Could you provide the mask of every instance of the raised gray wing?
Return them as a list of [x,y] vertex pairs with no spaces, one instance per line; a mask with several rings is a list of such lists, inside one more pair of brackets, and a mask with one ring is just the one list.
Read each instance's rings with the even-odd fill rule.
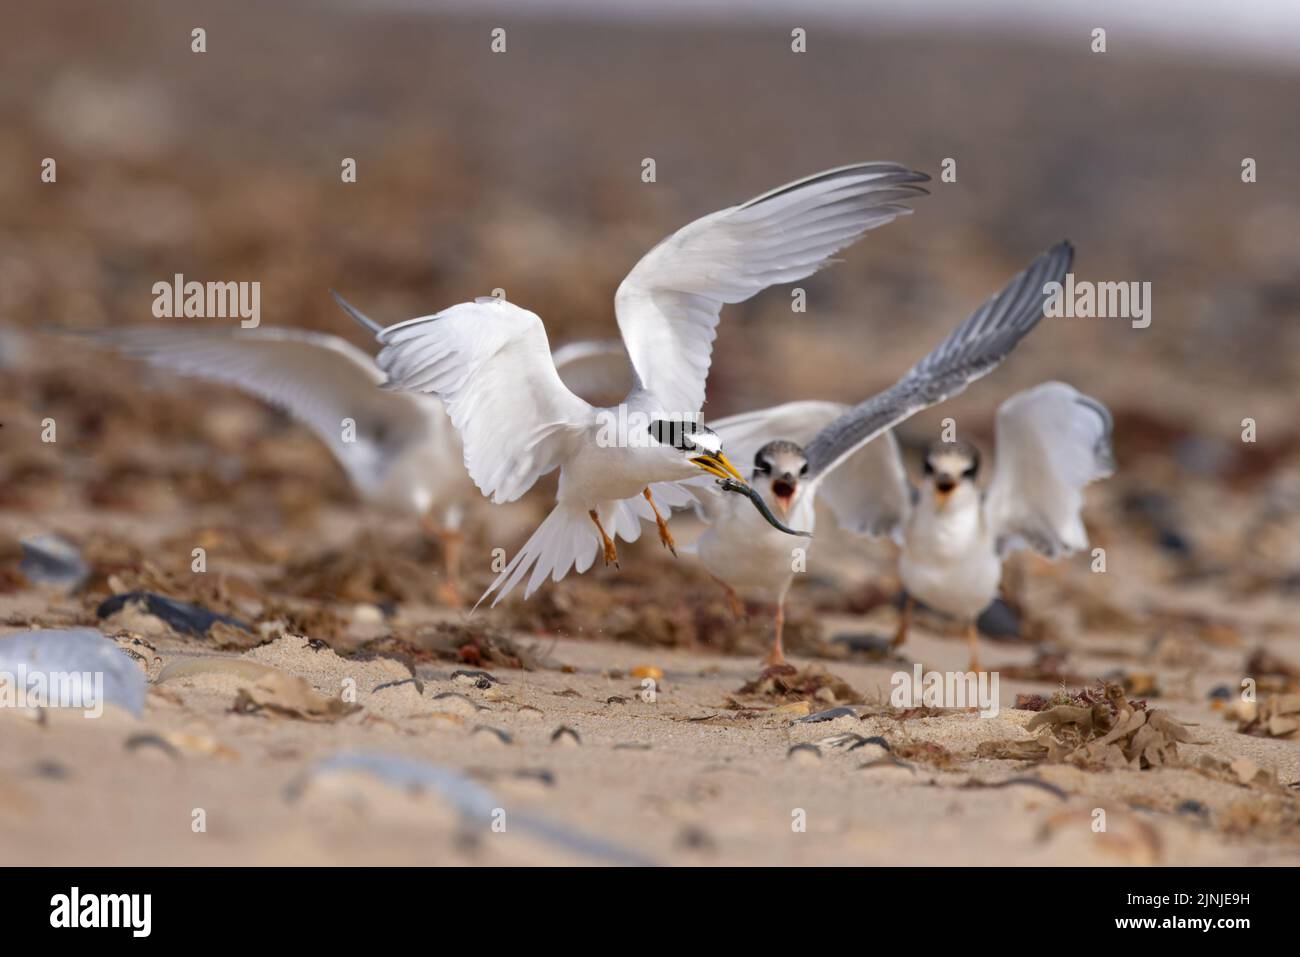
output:
[[1087,547],[1087,536],[1080,514],[1086,484],[1112,474],[1114,463],[1111,447],[1112,417],[1105,405],[1062,382],[1047,382],[1013,395],[999,406],[996,427],[996,469],[985,499],[985,512],[995,536],[1000,555],[1027,546],[1050,558]]
[[1074,249],[1067,240],[1046,251],[983,305],[891,388],[857,405],[826,427],[805,449],[809,462],[809,475],[805,482],[823,480],[864,444],[918,412],[962,392],[971,383],[996,368],[1041,318],[1047,295],[1043,287],[1049,282],[1062,282],[1072,263]]
[[892,430],[888,430],[861,446],[819,483],[817,495],[829,504],[841,527],[860,534],[899,538],[905,528],[915,492],[908,479],[896,436]]

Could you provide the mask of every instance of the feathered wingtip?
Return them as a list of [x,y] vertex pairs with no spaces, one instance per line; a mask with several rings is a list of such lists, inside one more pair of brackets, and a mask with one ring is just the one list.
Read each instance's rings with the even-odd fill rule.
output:
[[491,595],[493,608],[527,577],[524,595],[527,599],[548,577],[557,582],[576,566],[578,573],[585,572],[593,563],[597,549],[597,539],[585,510],[558,503],[475,604],[471,614]]
[[347,301],[339,294],[331,288],[330,294],[339,306],[353,319],[377,337],[384,329],[382,325],[371,319]]

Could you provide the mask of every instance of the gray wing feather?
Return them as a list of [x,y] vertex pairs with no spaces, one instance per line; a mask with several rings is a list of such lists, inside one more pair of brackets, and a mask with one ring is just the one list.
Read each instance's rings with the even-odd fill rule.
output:
[[818,496],[829,504],[840,526],[856,533],[877,536],[900,537],[913,504],[914,489],[908,481],[896,437],[892,431],[887,431],[858,448],[841,465],[826,475],[819,488]]
[[377,335],[385,329],[381,324],[367,316],[347,301],[334,290],[330,290],[330,294],[341,308],[364,328],[373,334]]
[[[78,338],[108,347],[166,371],[230,385],[279,407],[312,429],[329,447],[361,493],[366,496],[381,485],[392,463],[415,441],[423,441],[428,435],[431,418],[442,416],[439,405],[423,396],[386,393],[377,388],[383,377],[370,356],[337,336],[289,328],[225,329],[189,329],[156,325],[78,334]],[[350,417],[356,424],[355,441],[343,441],[343,420]]]
[[1074,249],[1067,240],[1046,251],[983,305],[891,388],[857,405],[822,430],[805,449],[809,463],[809,480],[815,481],[836,468],[859,447],[918,412],[962,392],[966,386],[996,368],[1041,318],[1046,296],[1045,283],[1062,281],[1072,264]]

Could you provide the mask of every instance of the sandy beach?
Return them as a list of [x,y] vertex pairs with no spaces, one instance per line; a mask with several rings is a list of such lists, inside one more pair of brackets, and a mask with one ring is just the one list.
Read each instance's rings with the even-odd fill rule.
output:
[[[466,15],[233,3],[205,12],[209,52],[189,52],[190,11],[158,1],[111,12],[99,4],[61,0],[16,10],[0,44],[14,79],[0,109],[0,581],[0,635],[88,627],[116,644],[148,683],[139,715],[111,705],[94,721],[66,709],[0,708],[0,855],[10,864],[587,865],[1293,865],[1300,862],[1300,322],[1296,194],[1295,75],[1268,63],[1203,61],[1120,37],[1102,60],[1072,41],[949,31],[817,30],[807,59],[791,58],[786,27],[512,18],[510,54],[486,52],[491,21]],[[262,325],[328,331],[375,351],[327,296],[334,287],[387,324],[502,289],[544,317],[552,345],[615,335],[612,294],[637,257],[689,220],[815,170],[872,159],[903,161],[935,177],[912,216],[874,232],[805,284],[809,311],[795,314],[785,286],[724,310],[708,385],[707,418],[803,398],[856,402],[887,386],[1040,250],[1069,237],[1081,278],[1152,283],[1154,320],[1045,319],[997,372],[897,431],[911,472],[947,416],[995,463],[994,411],[1014,391],[1059,378],[1104,401],[1114,415],[1115,475],[1088,488],[1083,513],[1092,551],[1055,563],[1022,553],[1004,568],[1001,636],[981,638],[981,662],[998,677],[997,714],[891,704],[894,675],[964,669],[969,649],[950,621],[922,612],[902,649],[889,651],[900,595],[896,545],[844,533],[823,513],[808,568],[792,587],[785,634],[794,672],[764,673],[771,612],[752,606],[742,621],[694,557],[674,558],[648,534],[604,566],[466,616],[443,571],[443,546],[412,521],[361,502],[324,444],[286,415],[224,386],[177,377],[61,335],[180,320],[151,320],[152,286],[176,276],[262,283]],[[472,604],[554,501],[553,476],[511,506],[477,502],[465,515],[462,595]],[[48,574],[29,552],[55,535],[82,572]],[[679,543],[692,543],[703,526],[686,510],[670,519]],[[58,181],[40,182],[41,158],[58,158]],[[1259,160],[1259,182],[1241,181],[1243,156]],[[339,181],[342,157],[358,160],[356,183]],[[658,182],[640,181],[645,157],[658,160]],[[938,178],[945,158],[957,159],[956,183]]]

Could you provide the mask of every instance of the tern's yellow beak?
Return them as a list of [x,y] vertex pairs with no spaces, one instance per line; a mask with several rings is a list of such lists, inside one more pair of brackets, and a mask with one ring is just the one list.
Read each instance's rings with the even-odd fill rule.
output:
[[747,486],[748,484],[730,461],[722,453],[718,452],[692,458],[691,462],[710,474],[723,479],[731,478]]

